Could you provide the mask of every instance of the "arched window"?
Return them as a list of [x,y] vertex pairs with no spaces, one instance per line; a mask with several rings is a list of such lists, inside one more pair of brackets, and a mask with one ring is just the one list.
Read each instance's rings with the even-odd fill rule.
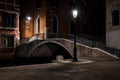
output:
[[58,20],[56,16],[54,16],[52,20],[52,31],[53,33],[57,33],[58,31]]
[[37,20],[36,29],[36,33],[39,34],[40,32],[40,17],[38,17]]

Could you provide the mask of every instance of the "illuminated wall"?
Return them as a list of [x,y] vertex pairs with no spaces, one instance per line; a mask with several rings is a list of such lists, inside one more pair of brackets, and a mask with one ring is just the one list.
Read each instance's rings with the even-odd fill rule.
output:
[[[19,34],[19,18],[20,12],[19,14],[20,9],[20,5],[19,2],[20,4],[19,0],[14,0],[13,2],[9,1],[11,2],[8,1],[8,2],[5,0],[0,0],[0,45],[1,43],[0,48],[5,48],[14,47],[18,45],[19,43],[19,37],[20,39]],[[11,46],[7,46],[9,45],[9,41],[10,39],[7,38],[9,37],[13,37],[13,40],[10,40],[14,42],[10,42],[14,44]]]
[[[20,24],[21,29],[20,27],[21,35],[21,43],[23,43],[31,39],[31,38],[36,36],[36,35],[44,33],[44,30],[46,26],[46,0],[42,1],[42,4],[40,4],[41,6],[36,7],[37,3],[36,1],[38,0],[21,0],[21,15],[20,22],[21,26]],[[39,33],[37,33],[36,29],[38,25],[38,20],[37,22],[38,18],[41,19],[39,21],[39,25],[40,29],[39,27]],[[31,20],[27,20],[28,15],[30,18],[31,16]]]
[[[35,38],[36,34],[37,35],[39,34],[36,32],[40,32],[40,34],[45,33],[43,32],[52,33],[69,34],[73,35],[70,32],[73,19],[72,14],[72,8],[71,6],[74,1],[75,0],[21,0],[21,10],[20,25],[21,43],[23,43],[31,39],[31,38]],[[100,39],[105,40],[105,0],[76,0],[76,4],[78,9],[78,15],[76,19],[76,29],[77,35],[79,35],[83,34],[88,36],[89,37],[94,37]],[[28,24],[26,22],[26,17],[29,16],[31,17],[30,23],[28,28]],[[40,28],[38,28],[38,24],[37,23],[38,17],[40,18],[39,25],[40,23]],[[46,29],[47,31],[44,30]],[[72,27],[74,27],[73,25]],[[38,30],[39,29],[41,30]],[[56,29],[58,30],[55,30]]]

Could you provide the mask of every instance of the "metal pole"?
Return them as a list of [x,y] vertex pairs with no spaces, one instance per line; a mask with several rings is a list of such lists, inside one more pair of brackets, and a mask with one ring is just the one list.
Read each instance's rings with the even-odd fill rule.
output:
[[78,61],[77,58],[77,54],[76,41],[76,30],[75,19],[74,21],[74,42],[73,55],[73,61]]

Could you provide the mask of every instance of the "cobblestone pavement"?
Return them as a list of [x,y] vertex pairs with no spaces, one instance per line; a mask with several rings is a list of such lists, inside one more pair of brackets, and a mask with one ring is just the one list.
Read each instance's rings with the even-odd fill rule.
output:
[[0,70],[0,80],[120,80],[120,61],[118,60],[94,60],[94,62],[87,60],[82,60],[79,62],[70,62],[68,61],[58,62],[43,64],[26,65],[17,66],[9,67],[1,67]]

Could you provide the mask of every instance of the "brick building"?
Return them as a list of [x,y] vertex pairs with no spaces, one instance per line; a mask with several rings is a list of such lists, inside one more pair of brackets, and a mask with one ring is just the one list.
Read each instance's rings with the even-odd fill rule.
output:
[[20,9],[19,0],[0,0],[0,56],[5,55],[11,55],[13,52],[14,47],[19,44],[19,15],[20,15],[19,13]]
[[[22,43],[23,43],[27,40],[29,40],[35,38],[35,35],[43,33],[56,33],[69,34],[73,34],[73,22],[72,11],[71,11],[73,3],[76,3],[77,7],[79,12],[75,22],[77,29],[77,35],[83,35],[83,34],[88,36],[89,37],[93,38],[93,37],[97,39],[105,41],[105,37],[106,33],[105,34],[106,29],[105,24],[105,0],[21,0],[21,6],[20,11],[21,9],[20,22],[21,42]],[[29,17],[29,21],[28,19]]]

